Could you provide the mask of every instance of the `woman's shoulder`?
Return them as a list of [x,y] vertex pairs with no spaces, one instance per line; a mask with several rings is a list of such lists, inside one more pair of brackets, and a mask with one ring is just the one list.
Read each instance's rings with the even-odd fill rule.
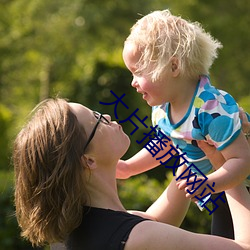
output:
[[126,241],[133,227],[139,223],[147,220],[139,216],[135,215],[122,211],[117,211],[109,209],[90,207],[84,207],[84,211],[82,221],[80,225],[70,234],[66,244],[68,248],[66,249],[75,249],[76,246],[85,249],[120,249],[119,247]]

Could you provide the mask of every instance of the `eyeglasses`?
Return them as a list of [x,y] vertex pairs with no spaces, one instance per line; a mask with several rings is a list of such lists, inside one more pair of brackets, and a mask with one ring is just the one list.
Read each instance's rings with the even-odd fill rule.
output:
[[93,111],[93,113],[95,117],[97,120],[97,122],[92,131],[86,144],[84,148],[84,152],[85,151],[87,147],[93,138],[97,129],[98,126],[100,122],[101,122],[107,125],[110,124],[110,121],[107,119],[100,113],[96,111]]

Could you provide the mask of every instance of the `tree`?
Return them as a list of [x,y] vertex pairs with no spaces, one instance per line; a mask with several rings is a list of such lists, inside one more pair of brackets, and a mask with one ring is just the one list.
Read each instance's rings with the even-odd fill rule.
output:
[[[247,0],[210,1],[192,0],[181,1],[159,0],[116,1],[112,0],[32,0],[1,0],[0,5],[0,144],[1,149],[0,158],[0,169],[8,169],[11,143],[12,139],[23,123],[30,110],[41,100],[49,96],[58,95],[83,104],[105,113],[114,114],[113,106],[102,105],[98,102],[113,102],[111,90],[120,96],[126,94],[124,100],[130,109],[119,107],[119,114],[123,119],[138,107],[140,117],[149,116],[147,123],[150,127],[150,108],[145,103],[129,85],[131,77],[122,60],[121,54],[124,41],[128,34],[130,28],[140,16],[148,13],[153,10],[169,8],[173,14],[180,15],[193,21],[199,21],[215,37],[223,43],[224,47],[212,68],[211,75],[213,82],[216,86],[229,92],[249,111],[249,103],[250,91],[248,83],[249,75],[249,50],[250,34],[248,29],[250,6]],[[159,167],[147,173],[147,177],[130,182],[131,187],[139,188],[140,185],[149,186],[150,193],[154,188],[158,191],[157,184],[151,179],[155,178],[161,182],[165,180],[165,168]],[[201,224],[206,228],[203,232],[209,230],[206,224],[210,221],[206,216],[198,217],[195,205],[188,214],[186,228],[195,228],[202,232]],[[132,146],[126,157],[130,157],[142,147],[135,142],[147,129],[140,124],[140,130],[130,137]],[[127,199],[126,203],[143,207],[147,202],[144,194],[140,196],[141,200],[139,204],[131,200],[131,196],[123,193]],[[129,134],[133,128],[130,122],[124,124],[124,130]],[[148,190],[139,191],[147,194]]]

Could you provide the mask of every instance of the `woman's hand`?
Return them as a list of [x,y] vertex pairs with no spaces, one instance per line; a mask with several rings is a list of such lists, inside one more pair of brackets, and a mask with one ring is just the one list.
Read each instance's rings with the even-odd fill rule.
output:
[[223,156],[220,151],[219,151],[214,147],[216,146],[211,145],[204,141],[197,141],[197,143],[199,147],[206,155],[215,169],[217,170],[218,169],[225,163],[225,160]]
[[[197,141],[198,146],[199,146],[206,155],[216,170],[220,168],[220,166],[224,164],[225,160],[221,153],[213,146],[208,144],[206,141]],[[248,141],[250,141],[250,123],[247,118],[247,116],[243,109],[244,108],[239,108],[239,115],[242,122],[242,131],[246,134],[244,135],[248,135]]]
[[[197,141],[197,143],[199,147],[206,155],[215,169],[216,170],[220,168],[225,162],[225,160],[223,156],[220,151],[217,150],[214,146],[209,144],[205,141]],[[240,113],[240,118],[242,122],[242,129],[244,133],[248,135],[247,137],[249,143],[250,141],[250,123],[247,118],[246,114],[242,108],[239,109]],[[194,196],[199,194],[205,188],[202,186],[200,186],[195,193],[195,194],[190,195],[187,191],[188,188],[185,180],[181,181],[180,180],[177,184],[178,188],[182,190],[184,189],[186,194],[186,197],[194,200]],[[191,177],[189,181],[189,182],[193,182],[195,177]],[[201,177],[197,178],[197,179],[201,178],[202,179]]]
[[243,108],[240,107],[239,109],[240,115],[239,113],[240,117],[240,118],[242,122],[242,130],[244,133],[249,143],[250,139],[250,123],[247,118],[247,116],[243,109]]

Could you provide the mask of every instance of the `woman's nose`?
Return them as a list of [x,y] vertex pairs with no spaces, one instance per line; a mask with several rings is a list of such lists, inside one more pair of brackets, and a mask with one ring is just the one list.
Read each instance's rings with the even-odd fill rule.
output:
[[106,114],[103,115],[110,123],[111,121],[112,120],[110,115]]

